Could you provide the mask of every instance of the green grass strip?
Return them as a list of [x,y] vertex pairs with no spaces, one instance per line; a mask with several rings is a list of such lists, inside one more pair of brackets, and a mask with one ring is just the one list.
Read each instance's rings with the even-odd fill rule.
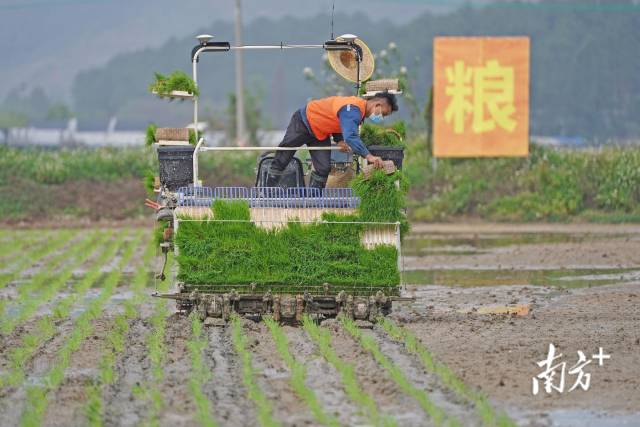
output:
[[[19,325],[28,319],[43,304],[53,298],[64,285],[72,278],[74,270],[82,265],[93,253],[95,249],[100,247],[109,238],[105,232],[95,232],[90,234],[80,243],[62,255],[66,258],[57,265],[63,269],[55,274],[56,267],[52,264],[43,271],[38,273],[28,284],[24,284],[19,287],[19,313],[15,316],[6,319],[1,323],[0,331],[4,334],[9,334]],[[36,294],[35,289],[39,289],[41,291]]]
[[136,270],[131,285],[133,293],[132,298],[123,302],[124,311],[115,317],[111,325],[109,333],[106,338],[106,345],[99,364],[100,368],[98,377],[85,387],[86,398],[85,411],[88,425],[98,427],[104,424],[104,408],[102,392],[104,386],[114,384],[117,379],[114,369],[116,365],[118,355],[122,353],[125,347],[125,340],[130,328],[130,321],[139,315],[138,307],[145,297],[144,292],[148,280],[147,270],[154,253],[155,245],[150,238],[142,257],[142,263]]
[[64,230],[58,234],[55,238],[42,242],[42,244],[23,254],[20,261],[14,265],[10,272],[0,274],[0,289],[2,289],[9,283],[18,278],[24,269],[39,262],[52,253],[61,248],[78,235],[79,231]]
[[269,317],[264,319],[265,324],[267,325],[275,342],[277,350],[290,371],[290,382],[291,386],[296,393],[307,405],[318,422],[323,425],[332,426],[339,426],[340,424],[336,418],[325,413],[319,402],[314,391],[306,386],[306,367],[295,359],[290,353],[288,340],[282,329],[275,320]]
[[381,366],[387,371],[389,375],[405,393],[414,398],[437,426],[461,426],[461,424],[456,418],[447,415],[445,411],[432,402],[425,391],[418,388],[413,385],[399,367],[389,360],[383,353],[373,337],[364,335],[353,320],[342,317],[341,322],[345,330],[361,344],[363,348],[371,354],[380,366]]
[[122,275],[122,270],[128,263],[133,256],[142,238],[142,231],[134,235],[132,240],[126,245],[119,263],[107,276],[103,284],[102,291],[97,298],[91,301],[87,308],[75,321],[74,328],[57,353],[57,359],[50,370],[45,374],[40,384],[30,386],[26,388],[26,398],[25,407],[21,416],[20,425],[26,427],[41,426],[42,418],[47,408],[49,395],[56,390],[64,379],[64,374],[70,363],[72,355],[79,349],[83,342],[94,330],[93,321],[101,315],[104,305],[108,302],[117,286]]
[[320,327],[309,317],[305,316],[303,320],[303,327],[307,333],[315,343],[323,357],[329,363],[337,370],[341,377],[344,388],[347,395],[353,402],[357,404],[363,414],[367,416],[372,424],[378,426],[392,427],[397,425],[396,421],[392,418],[388,416],[380,414],[376,403],[372,396],[365,392],[358,383],[357,376],[353,364],[346,362],[337,355],[331,344],[331,335],[328,330]]
[[445,364],[436,360],[433,356],[410,331],[397,325],[389,319],[384,318],[379,321],[379,324],[386,333],[395,340],[402,342],[407,350],[411,353],[417,355],[425,368],[429,372],[437,375],[444,385],[460,396],[469,400],[475,405],[476,411],[486,426],[515,427],[517,424],[503,412],[496,411],[490,404],[486,395],[470,387],[466,384]]
[[0,386],[16,386],[24,382],[25,377],[24,366],[42,344],[52,338],[56,331],[54,320],[66,318],[69,314],[73,303],[84,296],[88,290],[102,275],[101,270],[104,264],[114,257],[124,241],[125,236],[121,234],[121,237],[109,243],[104,250],[94,262],[92,267],[75,286],[73,291],[66,297],[58,302],[52,310],[52,313],[41,318],[38,322],[34,332],[26,335],[22,338],[22,345],[12,350],[9,356],[9,366],[8,373],[0,378]]
[[258,409],[257,418],[261,425],[265,427],[271,427],[280,426],[280,423],[273,417],[271,404],[264,393],[260,388],[255,379],[257,372],[253,367],[251,353],[248,348],[247,339],[243,332],[240,317],[234,315],[231,319],[231,326],[232,338],[236,352],[241,359],[243,383],[247,390],[247,395],[254,403]]
[[197,313],[194,310],[189,317],[191,321],[192,331],[192,336],[187,345],[190,353],[192,366],[191,371],[191,376],[189,382],[189,388],[196,404],[196,418],[200,425],[207,427],[216,427],[218,424],[211,414],[211,409],[209,400],[202,390],[203,384],[209,380],[211,375],[207,367],[206,368],[202,359],[202,355],[208,343],[208,341],[202,332],[202,323]]

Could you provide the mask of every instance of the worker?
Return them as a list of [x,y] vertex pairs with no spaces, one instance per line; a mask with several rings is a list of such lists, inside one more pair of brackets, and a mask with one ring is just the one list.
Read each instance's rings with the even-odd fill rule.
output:
[[[282,142],[278,147],[300,147],[306,144],[309,147],[329,147],[331,143],[330,135],[343,152],[351,151],[367,160],[378,168],[383,167],[382,158],[372,155],[359,137],[359,126],[366,117],[374,123],[380,124],[385,117],[398,110],[397,101],[395,95],[385,92],[380,92],[366,99],[354,96],[334,96],[311,101],[294,113],[288,126]],[[324,189],[331,169],[330,159],[331,155],[331,150],[311,150],[310,153],[314,171],[310,174],[309,187]],[[265,185],[269,187],[277,187],[285,169],[295,154],[295,150],[277,151],[274,159],[271,163]]]

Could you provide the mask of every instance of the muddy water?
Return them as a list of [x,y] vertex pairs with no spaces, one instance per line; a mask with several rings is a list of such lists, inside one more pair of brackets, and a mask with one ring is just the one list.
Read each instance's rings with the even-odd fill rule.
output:
[[509,232],[444,233],[435,228],[431,234],[419,233],[408,236],[403,243],[404,266],[403,283],[417,285],[437,285],[455,287],[502,286],[525,285],[572,288],[640,281],[640,256],[637,252],[640,247],[640,231],[631,227],[626,234],[615,228],[595,228],[594,232],[589,232],[586,225],[582,230],[571,227],[572,232],[566,232],[562,224],[553,232],[548,228],[543,232],[535,232],[523,227],[521,233]]
[[[472,226],[430,225],[421,228],[431,234],[407,239],[405,264],[409,268],[406,294],[417,298],[414,303],[396,304],[391,318],[413,331],[438,360],[443,361],[468,384],[486,393],[495,406],[508,412],[521,426],[640,426],[640,334],[640,230],[637,226],[625,227],[559,224],[539,226],[481,226],[475,231]],[[533,396],[531,381],[541,371],[536,362],[544,359],[550,343],[555,343],[568,367],[575,363],[578,350],[590,355],[602,347],[616,359],[611,364],[600,367],[592,362],[585,371],[591,375],[590,390],[567,392],[575,380],[567,375],[568,384],[563,393]],[[524,316],[482,314],[484,308],[526,305],[531,310]]]
[[640,281],[640,269],[538,269],[512,270],[456,269],[431,269],[429,270],[414,270],[405,272],[404,279],[405,284],[422,285],[437,285],[455,287],[462,287],[526,285],[563,287],[573,288],[628,282],[635,282]]
[[591,234],[569,233],[542,233],[524,232],[522,233],[496,233],[468,234],[464,233],[452,235],[448,234],[432,234],[418,233],[410,235],[404,240],[403,249],[405,254],[414,256],[434,254],[449,254],[468,255],[488,252],[492,249],[516,245],[541,244],[572,243],[588,244],[600,240],[612,238],[624,238],[625,234]]

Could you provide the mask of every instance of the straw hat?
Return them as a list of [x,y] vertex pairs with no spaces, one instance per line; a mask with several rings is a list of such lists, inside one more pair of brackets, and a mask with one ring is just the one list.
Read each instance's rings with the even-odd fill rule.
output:
[[[328,57],[331,67],[341,76],[349,81],[356,82],[357,78],[357,63],[355,53],[351,50],[333,50],[328,52]],[[362,60],[360,64],[360,82],[364,81],[370,78],[374,71],[375,66],[373,54],[367,45],[361,39],[356,39],[355,42],[362,50]],[[336,40],[341,41],[343,40],[340,36]]]

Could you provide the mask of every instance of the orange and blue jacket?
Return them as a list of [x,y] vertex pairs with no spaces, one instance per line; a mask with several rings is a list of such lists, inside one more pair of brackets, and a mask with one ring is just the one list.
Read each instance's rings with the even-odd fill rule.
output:
[[344,140],[354,153],[364,157],[368,155],[369,151],[359,136],[359,126],[364,119],[365,114],[366,100],[353,96],[334,96],[311,101],[300,110],[303,121],[312,135],[320,141],[327,139],[330,135],[334,135],[334,141]]

